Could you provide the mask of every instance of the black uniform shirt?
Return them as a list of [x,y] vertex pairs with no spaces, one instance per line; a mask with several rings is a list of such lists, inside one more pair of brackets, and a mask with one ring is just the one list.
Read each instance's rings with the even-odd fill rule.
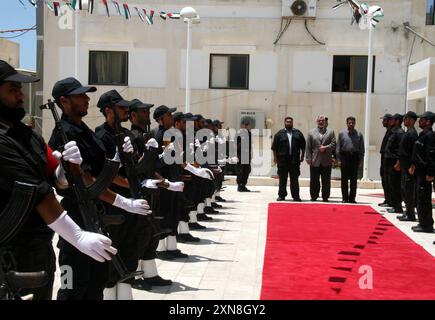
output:
[[[106,155],[108,158],[112,158],[115,156],[117,144],[115,130],[111,127],[106,122],[95,129],[95,133],[99,139],[103,142],[106,150]],[[113,183],[110,187],[111,190],[125,197],[131,197],[130,193],[128,189],[121,187]],[[133,144],[133,140],[129,130],[125,128],[121,128],[124,135],[129,136]],[[125,176],[124,171],[125,173],[123,166],[120,170],[121,176]]]
[[385,151],[384,155],[386,159],[399,159],[399,148],[401,139],[405,132],[404,131],[401,127],[397,127],[399,128],[393,128],[391,134],[388,139],[385,149]]
[[435,134],[432,129],[426,129],[420,132],[418,139],[414,145],[412,157],[413,164],[416,166],[416,171],[418,175],[422,175],[435,176]]
[[[11,127],[0,122],[0,190],[1,194],[0,199],[0,211],[3,210],[11,196],[11,191],[15,181],[37,185],[36,198],[36,205],[48,194],[52,193],[53,191],[51,178],[47,175],[46,145],[42,137],[38,135],[30,128],[20,122]],[[34,209],[15,238],[17,238],[20,234],[28,232],[35,233],[52,233],[45,223],[37,212]]]
[[380,147],[380,152],[382,156],[384,155],[386,146],[389,138],[392,133],[392,131],[391,129],[387,129],[387,130],[382,141],[381,148]]
[[[239,130],[237,137],[237,156],[239,160],[239,163],[246,164],[250,164],[252,157],[252,135],[251,131],[243,128]],[[246,160],[250,161],[248,162],[250,163],[243,163],[241,162]],[[248,159],[244,158],[248,157]]]
[[[61,118],[61,124],[69,141],[75,141],[80,151],[83,161],[81,165],[82,170],[85,171],[90,172],[92,176],[96,178],[101,172],[104,166],[106,157],[105,154],[106,150],[103,143],[98,139],[94,132],[87,127],[83,122],[79,125],[73,122],[71,118],[64,113]],[[77,206],[77,202],[72,193],[65,193],[65,195],[61,202],[62,206],[66,209],[71,217],[79,226],[83,227],[83,224],[81,216]],[[62,145],[61,138],[58,132],[54,129],[48,145],[54,150],[60,148]],[[96,199],[96,204],[101,203]]]
[[413,128],[409,128],[404,135],[403,135],[400,143],[399,152],[400,165],[405,168],[409,168],[411,164],[412,160],[412,153],[414,145],[418,138],[418,136],[417,131]]
[[145,145],[144,134],[148,134],[147,132],[140,127],[134,124],[132,124],[131,127],[131,136],[132,134],[134,144],[137,146],[137,150],[139,155],[143,155],[145,149]]

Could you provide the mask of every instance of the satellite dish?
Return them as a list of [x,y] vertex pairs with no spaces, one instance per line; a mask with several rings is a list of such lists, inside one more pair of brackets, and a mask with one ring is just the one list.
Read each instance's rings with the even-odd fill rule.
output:
[[306,13],[307,9],[307,5],[305,1],[301,0],[298,0],[294,1],[290,8],[291,8],[291,10],[295,16],[302,16]]

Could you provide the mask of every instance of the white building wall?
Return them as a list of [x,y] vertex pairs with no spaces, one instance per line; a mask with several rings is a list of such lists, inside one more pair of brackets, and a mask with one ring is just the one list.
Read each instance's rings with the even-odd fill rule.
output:
[[[303,22],[294,20],[277,45],[273,45],[281,25],[281,0],[223,0],[159,1],[129,1],[133,19],[126,21],[123,17],[115,16],[111,5],[111,17],[107,18],[101,3],[97,2],[96,15],[84,14],[80,19],[80,55],[79,78],[83,84],[87,84],[89,50],[124,50],[129,52],[129,85],[117,87],[127,99],[139,98],[150,103],[175,106],[182,110],[184,106],[186,34],[186,25],[180,20],[162,21],[158,16],[154,17],[155,23],[151,26],[141,22],[135,14],[134,5],[166,11],[178,10],[187,5],[194,6],[201,17],[201,23],[192,27],[193,46],[192,55],[192,84],[191,111],[225,121],[225,126],[237,128],[238,110],[255,110],[264,111],[274,133],[281,128],[284,116],[291,115],[295,117],[295,125],[305,133],[315,125],[314,118],[320,113],[330,116],[330,126],[337,132],[345,126],[345,118],[350,115],[357,116],[357,127],[364,128],[365,93],[331,93],[333,55],[367,55],[368,32],[350,24],[348,7],[332,11],[335,0],[318,1],[317,19],[307,23],[309,29],[323,45],[316,43],[308,33]],[[367,139],[372,147],[370,177],[378,179],[378,152],[384,131],[378,118],[387,111],[392,113],[404,111],[406,82],[405,77],[411,37],[407,37],[402,26],[407,20],[420,32],[430,38],[435,38],[435,27],[425,27],[425,0],[379,0],[375,2],[384,8],[385,16],[374,32],[374,53],[376,57],[375,80],[375,91],[372,97],[371,137]],[[57,26],[58,19],[46,10],[45,80],[44,96],[48,99],[54,82],[60,78],[74,75],[74,30],[60,30]],[[249,90],[223,90],[209,89],[210,53],[250,54]],[[99,86],[97,93],[91,95],[91,108],[85,121],[93,128],[104,120],[95,106],[99,95],[112,87]],[[411,62],[419,61],[426,57],[435,55],[435,50],[417,42]],[[53,125],[49,115],[45,113],[44,136],[49,137]],[[305,164],[302,169],[303,175],[308,176]]]

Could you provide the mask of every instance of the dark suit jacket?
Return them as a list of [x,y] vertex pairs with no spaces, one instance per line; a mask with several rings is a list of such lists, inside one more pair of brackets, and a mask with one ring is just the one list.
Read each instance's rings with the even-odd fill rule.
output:
[[292,131],[291,152],[290,153],[287,131],[286,129],[282,129],[275,134],[272,145],[271,149],[277,153],[279,165],[287,163],[287,162],[299,164],[300,162],[301,151],[305,150],[306,144],[305,138],[301,131],[293,128]]

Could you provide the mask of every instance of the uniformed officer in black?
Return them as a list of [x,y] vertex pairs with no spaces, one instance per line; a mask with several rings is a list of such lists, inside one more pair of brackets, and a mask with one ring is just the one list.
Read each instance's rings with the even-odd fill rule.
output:
[[435,135],[432,129],[433,124],[435,121],[435,114],[431,112],[426,112],[419,116],[419,126],[422,130],[414,146],[412,158],[413,162],[409,170],[410,175],[416,174],[417,183],[417,203],[418,225],[412,227],[413,232],[419,232],[432,233],[434,222],[432,214],[432,182],[434,181],[435,173]]
[[[0,213],[8,202],[15,181],[36,185],[36,201],[28,217],[24,219],[17,232],[6,245],[6,249],[12,253],[16,261],[16,271],[23,272],[32,272],[45,271],[48,276],[48,283],[41,288],[29,290],[22,290],[21,294],[33,293],[33,300],[51,300],[55,267],[55,257],[52,245],[53,230],[58,233],[79,250],[91,256],[98,261],[111,260],[107,250],[113,254],[117,251],[111,247],[111,240],[101,235],[85,232],[73,222],[67,213],[58,202],[53,191],[54,175],[62,171],[58,166],[57,161],[41,136],[37,134],[29,127],[19,121],[26,115],[23,105],[24,98],[21,83],[30,83],[40,80],[19,73],[5,61],[0,60],[0,189],[2,196],[0,200]],[[65,147],[61,156],[64,160],[76,165],[81,162],[81,156],[74,142],[70,141]]]
[[380,171],[381,180],[384,193],[385,200],[379,204],[382,207],[391,207],[389,196],[389,189],[387,184],[388,178],[387,171],[385,165],[385,159],[384,155],[388,139],[391,134],[391,128],[390,121],[392,118],[392,114],[386,113],[382,118],[382,124],[386,131],[381,144],[380,152],[381,156]]
[[399,160],[395,164],[400,166],[401,174],[401,187],[404,203],[405,201],[405,211],[403,215],[396,217],[402,221],[415,221],[416,195],[416,180],[415,175],[410,175],[408,171],[412,163],[412,153],[415,143],[418,138],[417,132],[415,129],[415,123],[417,119],[416,112],[410,111],[404,115],[404,125],[407,129],[406,133],[404,134],[400,143],[399,152]]
[[290,176],[290,188],[292,197],[294,201],[301,201],[299,185],[300,165],[304,160],[306,142],[304,136],[301,131],[293,127],[293,117],[286,117],[284,120],[285,128],[277,132],[274,137],[272,145],[274,160],[278,167],[279,185],[279,189],[277,201],[283,201],[287,195],[287,191],[286,189],[288,176]]
[[400,166],[396,164],[399,157],[399,150],[400,144],[402,137],[405,133],[401,126],[403,120],[403,116],[399,114],[394,114],[391,120],[389,120],[391,125],[391,134],[388,139],[385,149],[385,169],[388,173],[387,180],[387,186],[389,191],[389,195],[392,208],[387,210],[388,212],[393,213],[403,213],[402,204],[402,195],[400,187],[399,189],[401,178]]
[[246,186],[251,171],[252,149],[252,143],[251,122],[247,119],[242,119],[241,124],[241,128],[238,133],[237,140],[237,155],[238,159],[237,170],[237,176],[236,181],[238,186],[237,191],[240,192],[251,192]]
[[[81,153],[83,160],[81,167],[86,182],[90,182],[102,172],[106,157],[106,149],[103,143],[95,134],[81,119],[87,115],[90,99],[86,93],[96,91],[96,87],[84,87],[76,78],[66,78],[55,83],[51,94],[62,111],[61,124],[69,140],[75,140]],[[69,265],[74,272],[72,288],[67,287],[59,289],[57,297],[60,300],[103,300],[103,293],[109,274],[107,263],[98,263],[90,259],[60,238],[58,244],[59,250],[59,265]],[[149,207],[145,200],[138,200],[128,199],[107,189],[100,195],[99,199],[107,203],[112,204],[129,212],[140,214],[148,214]],[[61,203],[71,214],[72,219],[79,225],[83,227],[83,221],[74,194],[66,193]],[[54,150],[62,147],[62,141],[58,131],[54,130],[49,142],[50,147]],[[117,176],[114,181],[125,184],[125,179]],[[100,209],[104,210],[101,202],[96,198],[95,203]]]
[[[130,133],[133,137],[133,144],[137,150],[138,157],[143,157],[143,161],[151,164],[141,174],[150,181],[151,185],[157,181],[161,181],[155,175],[155,166],[158,154],[153,152],[146,152],[152,148],[158,147],[156,140],[151,138],[150,127],[150,109],[154,106],[153,104],[145,103],[138,99],[133,99],[129,109],[129,117],[131,124],[131,129]],[[172,284],[171,280],[161,278],[158,274],[157,266],[155,261],[156,257],[156,250],[158,245],[159,239],[153,236],[153,230],[150,224],[145,221],[141,225],[143,238],[139,247],[139,269],[144,272],[143,277],[134,281],[133,288],[141,290],[148,290],[154,286],[167,286]],[[158,211],[158,198],[159,190],[153,187],[153,189],[148,189],[149,193],[147,199],[151,205],[154,212]]]

